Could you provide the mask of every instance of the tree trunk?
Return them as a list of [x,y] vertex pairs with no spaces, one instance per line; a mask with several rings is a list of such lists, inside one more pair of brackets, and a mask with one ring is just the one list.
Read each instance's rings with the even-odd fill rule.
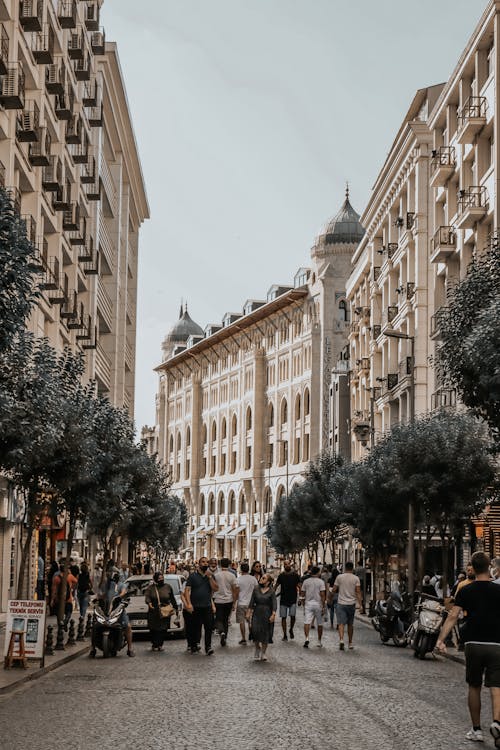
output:
[[448,540],[446,532],[446,528],[441,531],[442,551],[442,581],[443,599],[446,595],[448,583],[448,561],[449,555]]
[[[34,530],[33,523],[29,522],[27,530],[27,536],[22,547],[22,552],[21,556],[18,580],[16,595],[18,599],[24,599],[24,589],[26,565],[29,557],[30,549]],[[28,598],[29,600],[29,593]]]

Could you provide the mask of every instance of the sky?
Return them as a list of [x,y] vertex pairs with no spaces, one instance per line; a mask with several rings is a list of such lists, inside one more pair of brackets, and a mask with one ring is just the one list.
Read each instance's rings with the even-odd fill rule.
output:
[[191,317],[202,326],[220,321],[226,311],[241,311],[246,299],[264,299],[272,283],[289,284],[298,268],[309,264],[311,247],[320,229],[340,208],[348,179],[352,205],[361,214],[376,178],[416,90],[448,79],[488,0],[207,0],[105,0],[101,17],[109,40],[117,41],[152,217],[141,228],[138,296],[135,417],[137,428],[154,424],[157,377],[152,369],[161,362],[161,341],[178,316],[181,299],[187,301]]

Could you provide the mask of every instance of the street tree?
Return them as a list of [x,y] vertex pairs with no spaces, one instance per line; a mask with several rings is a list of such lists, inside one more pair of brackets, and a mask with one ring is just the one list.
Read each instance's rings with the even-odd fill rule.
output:
[[500,449],[500,253],[499,237],[495,236],[488,249],[474,257],[464,278],[449,294],[446,307],[441,313],[440,325],[441,341],[436,354],[436,361],[443,383],[456,389],[461,401],[476,414],[488,422],[498,449]]

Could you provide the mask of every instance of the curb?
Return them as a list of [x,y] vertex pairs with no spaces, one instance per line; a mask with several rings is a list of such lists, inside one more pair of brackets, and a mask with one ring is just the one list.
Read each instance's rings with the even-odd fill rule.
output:
[[[464,656],[447,651],[446,653],[438,654],[447,659],[463,665],[465,665],[465,658]],[[371,619],[367,616],[356,612],[355,618],[360,622],[368,627],[372,627]]]
[[73,651],[55,662],[37,670],[19,677],[20,678],[7,685],[0,686],[0,696],[14,690],[21,685],[39,678],[77,658],[85,653],[90,649],[90,645],[86,645]]

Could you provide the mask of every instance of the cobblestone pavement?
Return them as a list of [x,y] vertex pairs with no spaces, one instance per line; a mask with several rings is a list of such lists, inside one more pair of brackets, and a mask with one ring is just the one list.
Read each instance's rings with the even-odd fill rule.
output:
[[[322,651],[316,647],[314,630],[309,650],[304,649],[301,627],[296,627],[296,640],[283,643],[279,626],[268,663],[252,662],[253,647],[237,645],[239,633],[232,626],[228,646],[222,650],[215,638],[215,656],[186,654],[184,641],[168,641],[164,653],[150,652],[147,640],[136,643],[136,659],[129,659],[123,652],[114,660],[80,658],[28,686],[0,698],[0,746],[6,750],[23,750],[32,746],[40,750],[50,750],[64,746],[74,750],[109,750],[122,747],[140,750],[279,750],[350,750],[361,748],[368,750],[458,750],[471,746],[463,737],[468,726],[462,665],[446,660],[428,658],[424,663],[413,658],[411,650],[381,645],[377,634],[363,623],[356,624],[355,651],[339,652],[335,634],[327,629]],[[489,701],[485,700],[484,729],[490,724]],[[493,745],[487,732],[486,747]]]

